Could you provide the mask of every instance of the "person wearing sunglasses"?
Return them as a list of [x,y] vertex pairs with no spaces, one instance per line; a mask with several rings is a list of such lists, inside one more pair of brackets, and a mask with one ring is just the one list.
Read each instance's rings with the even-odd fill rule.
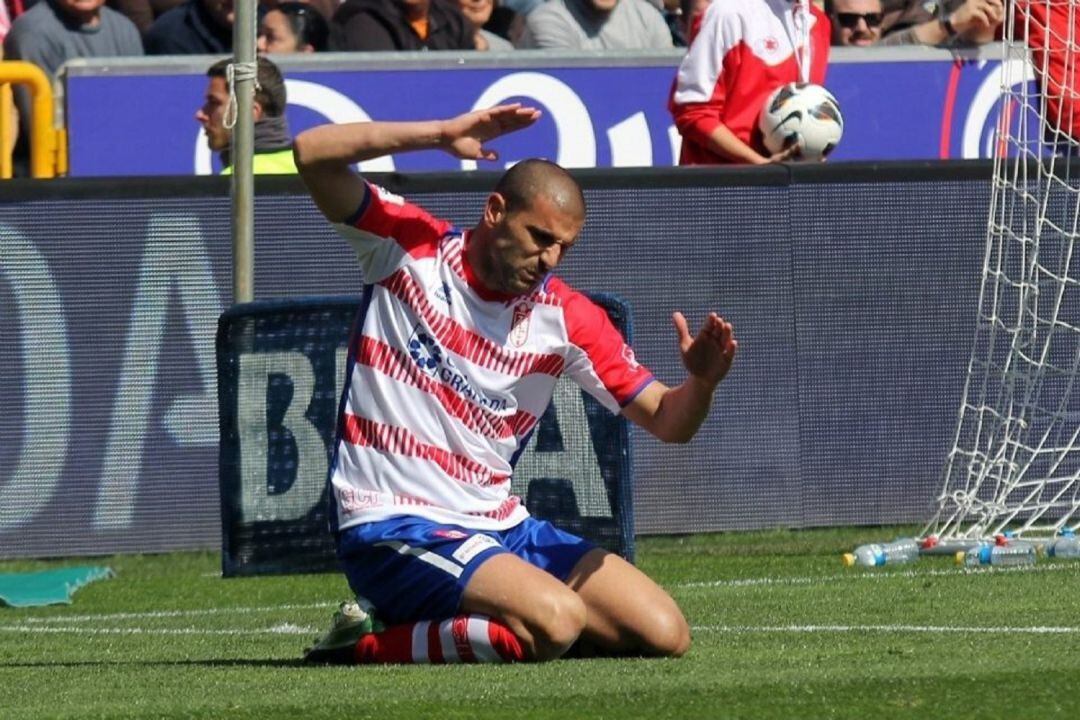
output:
[[950,9],[942,5],[937,16],[932,15],[921,22],[901,28],[885,25],[887,15],[880,0],[831,0],[826,6],[833,27],[832,44],[842,46],[890,46],[920,44],[925,45],[971,46],[991,41],[1004,16],[1003,0],[966,0]]
[[832,45],[837,46],[850,46],[863,47],[873,45],[881,40],[883,13],[881,0],[834,0],[831,4],[830,18],[832,22]]

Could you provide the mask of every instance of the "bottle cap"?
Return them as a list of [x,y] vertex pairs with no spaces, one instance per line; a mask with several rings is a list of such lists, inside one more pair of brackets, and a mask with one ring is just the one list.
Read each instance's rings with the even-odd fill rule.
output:
[[856,556],[852,553],[846,553],[842,555],[842,562],[844,566],[849,567],[853,566],[856,561]]
[[957,551],[954,556],[955,564],[960,565],[964,565],[967,552],[964,551]]

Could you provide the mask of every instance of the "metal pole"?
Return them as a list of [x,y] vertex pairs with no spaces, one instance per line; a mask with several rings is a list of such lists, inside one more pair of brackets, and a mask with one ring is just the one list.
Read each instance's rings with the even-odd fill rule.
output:
[[[232,184],[233,282],[233,298],[235,303],[248,302],[253,299],[254,263],[254,196],[252,167],[254,126],[252,113],[255,76],[254,72],[236,73],[235,89],[237,106],[237,119],[233,130],[231,154],[233,166]],[[236,0],[233,35],[234,63],[255,69],[256,55],[256,0]]]

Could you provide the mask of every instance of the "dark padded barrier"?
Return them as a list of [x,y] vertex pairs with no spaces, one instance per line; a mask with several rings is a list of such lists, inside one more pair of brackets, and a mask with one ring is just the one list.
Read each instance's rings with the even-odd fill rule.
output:
[[[327,514],[327,468],[332,457],[336,415],[343,386],[344,361],[354,319],[361,305],[357,296],[245,303],[231,308],[219,320],[216,344],[220,425],[220,480],[224,576],[332,570],[337,567]],[[559,381],[552,403],[543,415],[515,469],[512,490],[524,498],[529,512],[633,560],[632,480],[627,420],[610,412],[566,377]],[[626,339],[633,340],[628,306],[612,296],[593,294],[592,299],[603,308]]]

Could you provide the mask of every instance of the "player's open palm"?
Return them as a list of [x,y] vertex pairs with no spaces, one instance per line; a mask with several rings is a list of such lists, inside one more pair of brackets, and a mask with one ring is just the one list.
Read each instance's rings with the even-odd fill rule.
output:
[[452,154],[463,159],[496,161],[498,153],[485,145],[490,140],[505,134],[525,128],[534,123],[541,116],[541,111],[535,108],[522,106],[519,102],[470,112],[445,121],[443,131],[447,150]]
[[738,344],[734,336],[733,326],[715,313],[710,313],[697,336],[691,336],[686,319],[680,312],[675,312],[672,317],[679,339],[680,349],[685,367],[690,374],[712,385],[719,383],[726,375],[732,364],[737,350]]

